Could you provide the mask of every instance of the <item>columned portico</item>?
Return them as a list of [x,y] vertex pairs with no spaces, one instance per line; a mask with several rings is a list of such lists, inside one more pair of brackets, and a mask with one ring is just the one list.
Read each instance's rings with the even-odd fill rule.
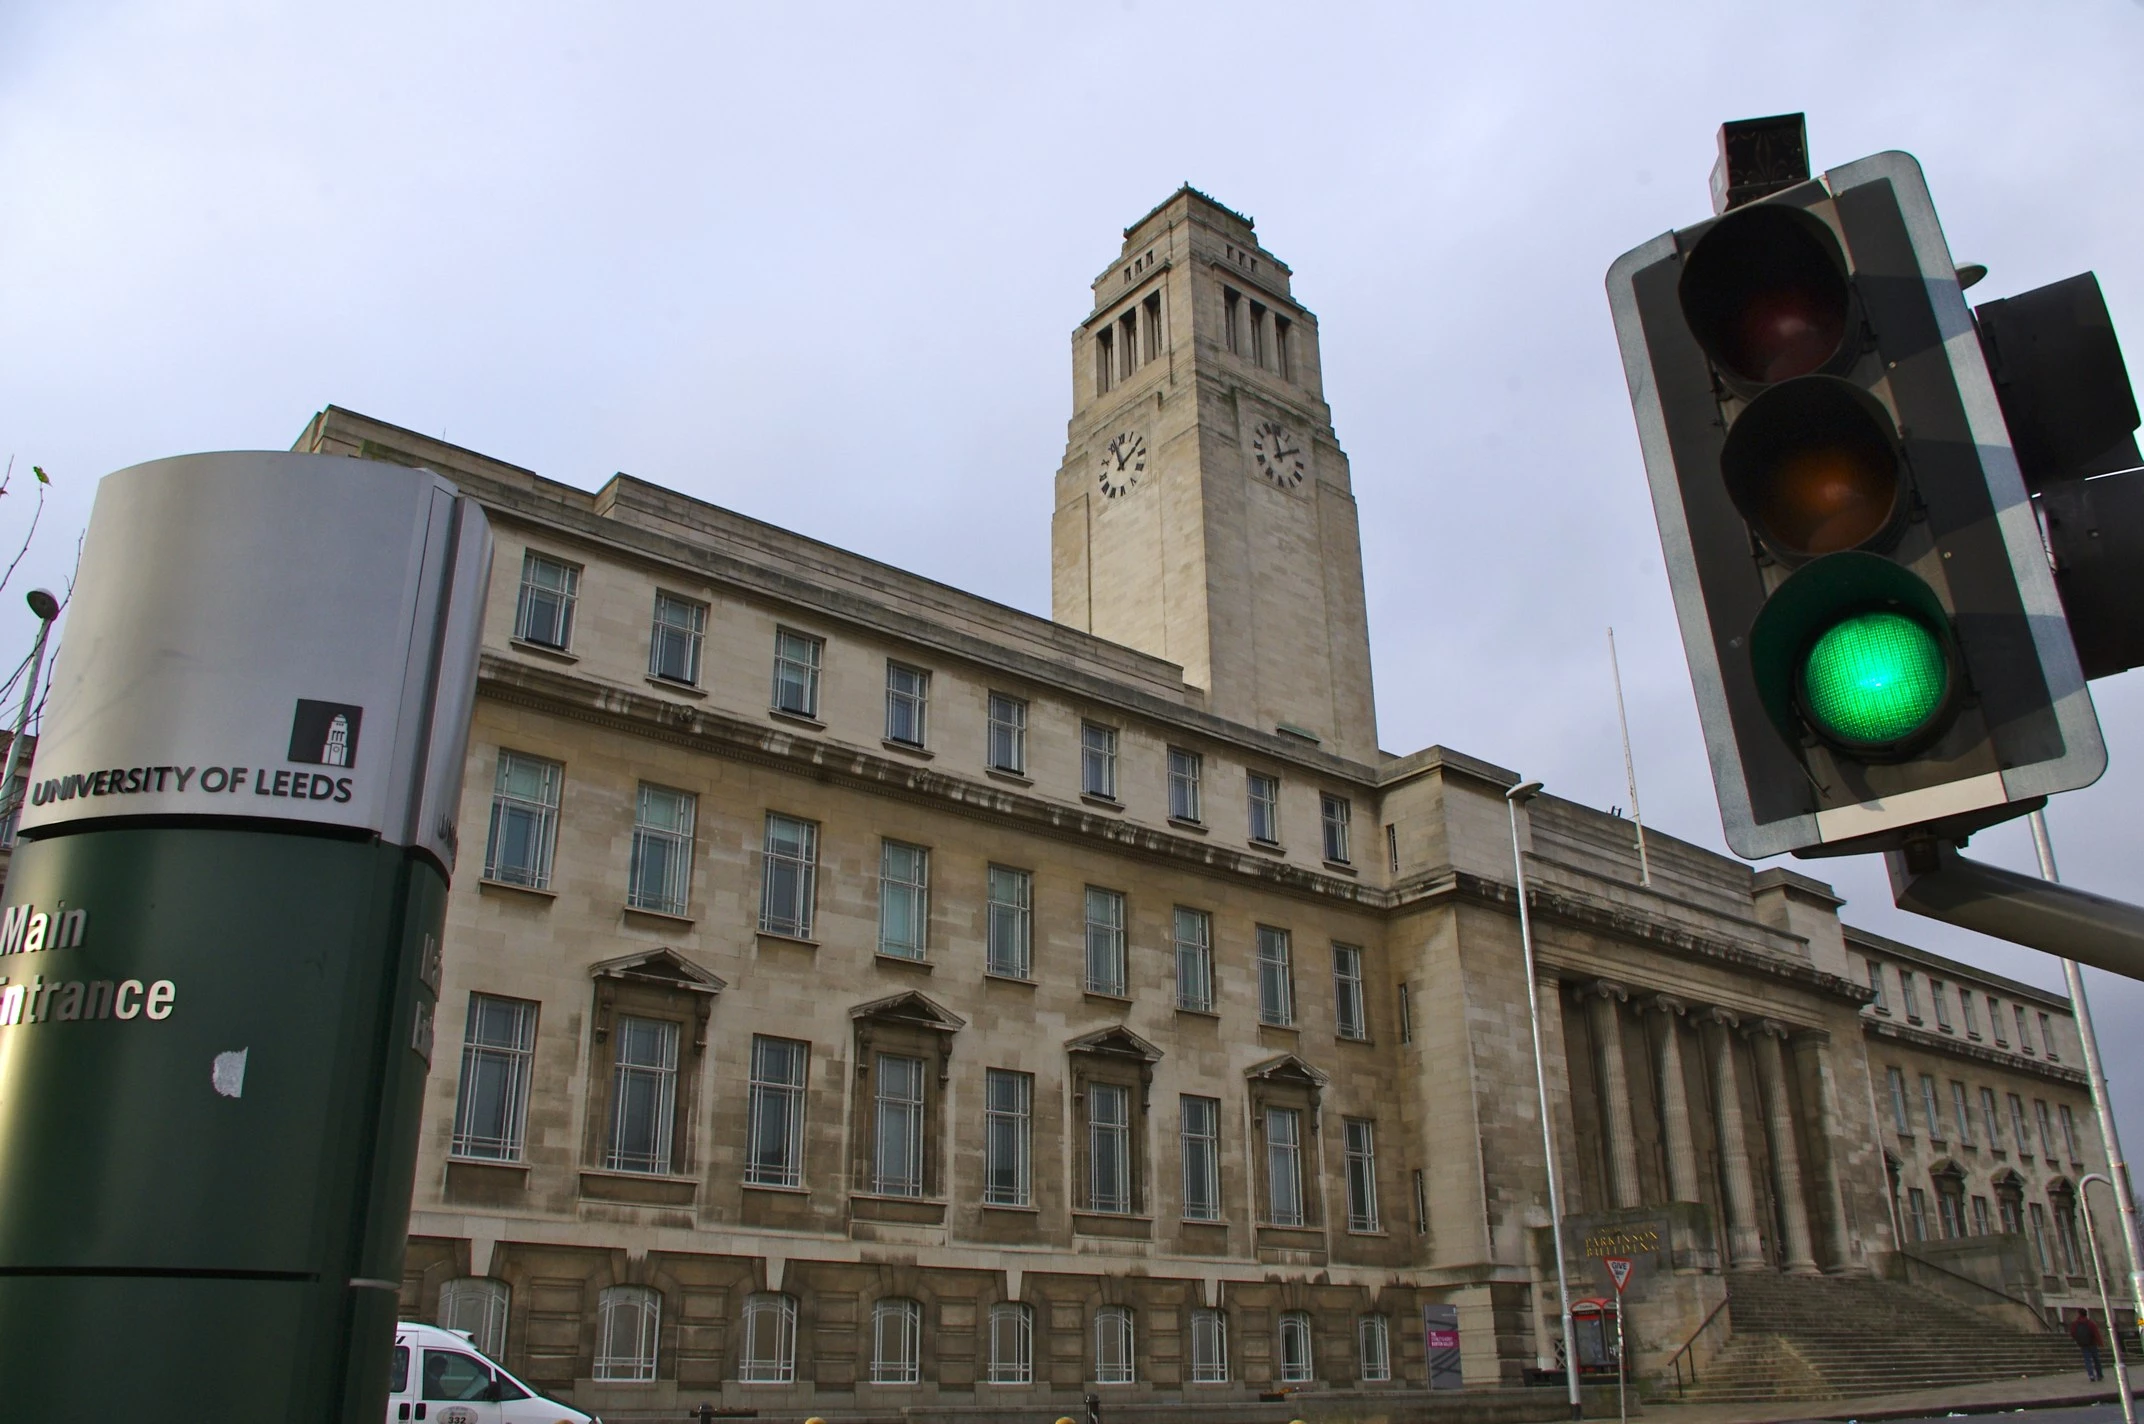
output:
[[1684,1070],[1678,1020],[1687,1010],[1682,1002],[1668,995],[1657,995],[1645,1007],[1658,1020],[1657,1076],[1671,1201],[1694,1202],[1701,1200],[1696,1156]]
[[1818,1141],[1823,1145],[1820,1188],[1823,1193],[1831,1271],[1865,1273],[1866,1267],[1854,1262],[1846,1206],[1846,1199],[1838,1164],[1842,1141],[1836,1084],[1829,1053],[1830,1036],[1819,1029],[1794,1033],[1789,1040],[1800,1068],[1801,1081],[1815,1085],[1816,1099],[1814,1106]]
[[1701,1020],[1714,1101],[1723,1183],[1730,1269],[1762,1269],[1766,1264],[1757,1223],[1754,1188],[1733,1048],[1733,1033],[1740,1021],[1725,1009],[1711,1009]]
[[1607,1138],[1610,1197],[1615,1209],[1633,1209],[1643,1205],[1636,1141],[1619,1006],[1628,994],[1619,986],[1602,979],[1580,991],[1586,1001],[1590,1027],[1598,1055],[1598,1082]]
[[1766,1018],[1751,1026],[1749,1031],[1757,1067],[1760,1095],[1764,1104],[1783,1232],[1782,1267],[1790,1273],[1816,1274],[1792,1103],[1789,1095],[1780,1045],[1786,1034],[1785,1026]]

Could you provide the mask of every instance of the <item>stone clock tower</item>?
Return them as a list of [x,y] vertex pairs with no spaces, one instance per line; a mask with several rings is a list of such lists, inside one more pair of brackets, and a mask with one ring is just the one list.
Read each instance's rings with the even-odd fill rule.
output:
[[1054,619],[1179,663],[1188,681],[1207,690],[1209,711],[1258,729],[1314,738],[1323,749],[1367,764],[1376,760],[1376,734],[1358,524],[1348,468],[1323,398],[1316,319],[1290,296],[1290,269],[1260,246],[1250,220],[1186,186],[1127,230],[1121,256],[1094,281],[1095,307],[1073,336],[1075,402],[1065,460],[1057,476],[1052,541]]

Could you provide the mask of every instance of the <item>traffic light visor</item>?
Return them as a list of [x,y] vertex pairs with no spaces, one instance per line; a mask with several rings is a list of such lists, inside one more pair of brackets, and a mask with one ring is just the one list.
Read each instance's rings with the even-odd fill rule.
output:
[[1870,544],[1893,530],[1903,505],[1903,477],[1890,415],[1881,403],[1849,382],[1831,377],[1812,377],[1776,387],[1757,397],[1732,427],[1721,453],[1722,473],[1738,511],[1776,553],[1794,562]]
[[1838,353],[1849,329],[1850,291],[1838,240],[1822,222],[1797,207],[1762,202],[1738,210],[1719,220],[1691,249],[1677,288],[1686,323],[1715,365],[1733,380],[1748,386],[1768,385],[1825,369]]

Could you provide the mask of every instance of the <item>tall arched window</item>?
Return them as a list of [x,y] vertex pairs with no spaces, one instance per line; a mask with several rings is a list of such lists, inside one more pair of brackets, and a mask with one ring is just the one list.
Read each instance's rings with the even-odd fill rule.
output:
[[1190,1331],[1191,1341],[1191,1383],[1226,1383],[1229,1379],[1226,1322],[1224,1315],[1218,1310],[1194,1309],[1191,1313]]
[[742,1383],[786,1384],[794,1382],[797,1309],[795,1299],[785,1294],[763,1292],[747,1296],[744,1313],[744,1336],[738,1377]]
[[877,1301],[873,1310],[873,1352],[871,1372],[872,1383],[901,1385],[918,1383],[920,1375],[921,1306],[912,1299],[888,1298]]
[[593,1375],[596,1380],[645,1381],[656,1378],[657,1344],[660,1320],[661,1296],[654,1290],[641,1286],[615,1286],[604,1289],[599,1298],[599,1328]]
[[1360,1378],[1365,1381],[1388,1381],[1391,1377],[1389,1338],[1389,1326],[1386,1316],[1373,1314],[1360,1317],[1358,1321],[1358,1338],[1360,1362]]
[[1106,1306],[1097,1310],[1095,1317],[1095,1381],[1100,1384],[1129,1384],[1135,1382],[1134,1329],[1132,1314],[1128,1307]]
[[992,1307],[989,1318],[989,1346],[988,1381],[994,1384],[1028,1384],[1033,1382],[1032,1348],[1033,1330],[1033,1313],[1030,1306],[1017,1302],[1004,1302]]
[[505,1282],[490,1278],[466,1277],[447,1281],[441,1289],[437,1320],[442,1327],[466,1333],[479,1351],[495,1360],[500,1359],[504,1353],[510,1289]]

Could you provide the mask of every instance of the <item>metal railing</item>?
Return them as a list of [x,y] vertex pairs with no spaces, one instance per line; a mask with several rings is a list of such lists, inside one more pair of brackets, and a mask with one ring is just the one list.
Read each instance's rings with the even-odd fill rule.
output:
[[1671,1357],[1663,1374],[1672,1368],[1678,1398],[1682,1397],[1687,1386],[1698,1383],[1696,1345],[1717,1324],[1728,1318],[1728,1299],[1723,1299]]

